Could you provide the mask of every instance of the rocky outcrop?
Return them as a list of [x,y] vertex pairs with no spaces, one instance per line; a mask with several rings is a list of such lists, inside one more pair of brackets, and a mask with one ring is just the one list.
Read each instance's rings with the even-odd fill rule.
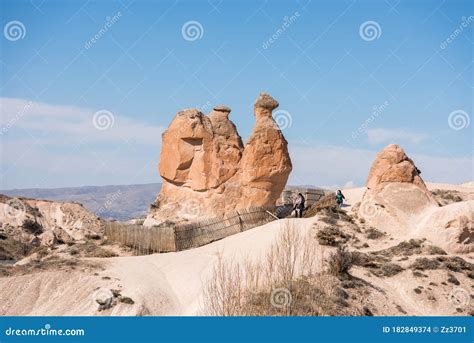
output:
[[468,253],[474,251],[474,233],[473,224],[474,212],[473,202],[454,203],[440,208],[433,195],[427,188],[421,176],[420,171],[413,162],[398,145],[392,144],[377,154],[370,170],[367,182],[367,188],[360,205],[358,212],[359,217],[364,219],[367,224],[389,233],[397,231],[397,234],[403,233],[411,237],[429,239],[450,253]]
[[241,175],[242,192],[239,207],[248,207],[252,205],[259,205],[274,204],[279,197],[286,184],[289,175],[292,169],[292,166],[287,147],[287,142],[278,126],[272,117],[272,111],[279,106],[278,102],[267,94],[261,94],[257,99],[254,106],[254,113],[256,118],[256,122],[251,135],[246,145],[243,155],[241,165],[242,174]]
[[218,186],[225,182],[235,175],[238,169],[239,163],[242,157],[243,145],[242,140],[237,131],[236,127],[230,119],[228,118],[231,111],[231,109],[225,106],[217,106],[208,115],[212,125],[214,136],[213,144],[214,143],[215,158],[212,163],[213,173],[218,181],[214,186]]
[[158,170],[163,180],[162,190],[150,210],[144,225],[155,225],[167,220],[177,221],[190,220],[198,217],[224,215],[236,209],[254,206],[265,206],[274,205],[285,185],[292,168],[285,138],[272,117],[272,112],[279,103],[267,94],[262,93],[257,99],[254,108],[256,122],[248,143],[244,146],[235,126],[229,118],[231,109],[225,106],[216,106],[207,116],[195,109],[188,109],[177,113],[162,137],[162,148]]
[[81,204],[75,203],[65,203],[42,200],[9,197],[4,195],[0,195],[0,235],[7,237],[25,244],[28,246],[35,246],[39,245],[52,246],[58,243],[66,243],[74,241],[82,240],[88,237],[97,237],[102,235],[104,230],[104,223],[96,216],[85,209]]
[[[415,165],[413,161],[407,156],[402,148],[394,144],[390,144],[380,152],[377,155],[370,169],[366,185],[367,189],[363,197],[359,211],[360,217],[370,221],[375,225],[379,225],[383,226],[387,225],[404,227],[407,221],[413,220],[413,216],[418,215],[428,208],[437,206],[436,201],[425,185],[420,175],[420,171]],[[384,214],[390,214],[390,220],[386,219]]]
[[420,213],[429,207],[437,206],[437,203],[431,192],[429,191],[421,177],[421,172],[407,155],[401,147],[395,144],[390,144],[378,153],[370,169],[366,185],[368,189],[364,195],[360,210],[362,217],[367,216],[367,208],[371,209],[369,216],[380,211],[380,208],[391,208],[391,213],[401,212],[400,216],[407,219],[411,216]]
[[377,155],[370,169],[366,185],[368,189],[375,192],[381,190],[386,185],[393,182],[410,183],[415,185],[428,195],[431,197],[431,193],[429,192],[420,175],[421,173],[412,160],[407,156],[402,148],[395,144],[390,144],[380,152]]
[[440,207],[428,212],[421,216],[419,221],[413,224],[417,226],[413,233],[418,237],[423,238],[427,237],[437,245],[451,253],[470,253],[474,252],[474,200],[469,200],[450,204],[446,206]]

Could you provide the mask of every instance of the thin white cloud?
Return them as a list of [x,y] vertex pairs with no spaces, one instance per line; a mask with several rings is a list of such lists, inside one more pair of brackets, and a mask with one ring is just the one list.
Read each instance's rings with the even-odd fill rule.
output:
[[[1,115],[0,130],[3,139],[14,139],[15,133],[28,133],[37,139],[43,144],[77,144],[77,142],[94,142],[111,143],[130,142],[158,146],[161,142],[161,134],[165,128],[159,126],[155,126],[135,120],[110,112],[104,116],[114,124],[103,130],[97,128],[101,123],[94,120],[94,114],[102,109],[91,109],[72,106],[54,105],[14,98],[0,98],[0,111]],[[104,121],[102,124],[108,125]]]
[[113,125],[105,130],[97,129],[93,121],[95,110],[71,106],[55,105],[29,101],[24,99],[0,98],[0,158],[1,162],[0,173],[0,188],[51,187],[120,183],[159,182],[160,178],[157,172],[156,167],[160,150],[163,127],[152,125],[113,113]]
[[385,143],[399,142],[400,143],[408,143],[417,144],[422,142],[428,138],[426,134],[414,132],[408,130],[400,129],[372,128],[374,129],[367,129],[366,131],[368,139],[369,144],[374,145]]

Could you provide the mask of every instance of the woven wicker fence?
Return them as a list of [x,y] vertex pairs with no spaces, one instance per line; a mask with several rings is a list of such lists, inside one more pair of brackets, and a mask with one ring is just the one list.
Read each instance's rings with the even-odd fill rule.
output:
[[137,254],[147,254],[159,252],[163,252],[178,251],[198,247],[226,237],[267,223],[276,219],[273,213],[276,208],[260,207],[254,207],[250,208],[237,210],[233,213],[229,214],[225,217],[219,217],[207,218],[194,222],[172,226],[146,227],[139,225],[122,224],[115,222],[108,223],[106,227],[106,235],[109,240],[133,248]]

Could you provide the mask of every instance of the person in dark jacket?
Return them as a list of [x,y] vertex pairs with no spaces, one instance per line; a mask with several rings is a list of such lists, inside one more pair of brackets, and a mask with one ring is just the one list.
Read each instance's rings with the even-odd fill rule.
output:
[[336,201],[339,208],[341,208],[344,200],[345,198],[341,191],[342,190],[338,190],[336,194]]
[[299,217],[302,218],[305,207],[305,200],[304,196],[300,193],[298,193],[298,197],[296,201],[294,206],[295,214],[295,218]]

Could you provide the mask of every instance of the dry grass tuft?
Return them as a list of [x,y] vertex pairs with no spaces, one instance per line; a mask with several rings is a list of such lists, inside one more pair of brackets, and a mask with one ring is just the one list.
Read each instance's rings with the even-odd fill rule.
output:
[[340,286],[341,282],[339,278],[341,273],[347,273],[351,266],[351,254],[344,248],[339,248],[329,258],[328,265],[337,267],[330,267],[331,272],[324,272],[324,261],[322,254],[311,235],[304,236],[288,221],[283,224],[280,234],[261,260],[256,262],[249,259],[241,266],[219,254],[211,277],[204,285],[203,311],[205,315],[224,316],[239,316],[320,315],[358,315],[361,311],[351,308],[347,302],[348,294]]
[[446,190],[436,189],[431,192],[440,206],[445,206],[452,203],[459,202],[463,201],[462,195],[463,194],[459,192],[454,190]]
[[354,263],[354,259],[352,253],[348,250],[346,246],[340,245],[326,260],[327,270],[329,274],[336,276],[347,275],[350,269]]

